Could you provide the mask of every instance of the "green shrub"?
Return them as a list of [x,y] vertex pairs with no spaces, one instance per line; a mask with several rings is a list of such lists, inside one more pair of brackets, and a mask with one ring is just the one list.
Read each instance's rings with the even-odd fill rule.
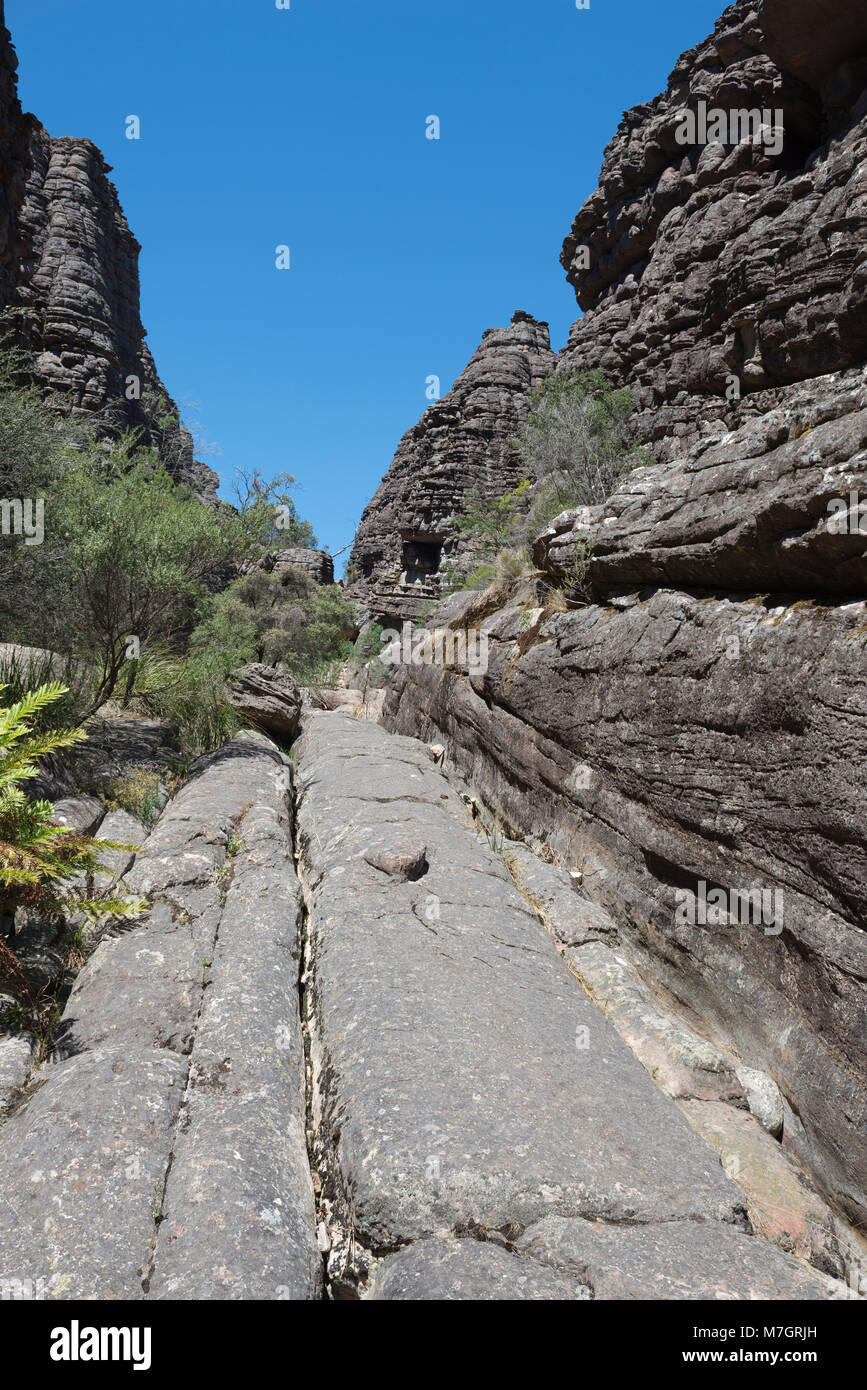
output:
[[224,680],[232,670],[252,660],[286,668],[299,685],[323,685],[335,682],[342,663],[350,656],[355,625],[354,609],[339,585],[319,586],[300,570],[292,569],[275,574],[258,569],[243,577],[211,600],[207,615],[190,638],[190,663],[194,668],[213,673],[214,680]]
[[32,732],[42,732],[49,728],[74,727],[80,724],[84,713],[92,699],[92,689],[85,669],[77,661],[35,648],[11,647],[0,655],[0,686],[5,704],[10,705],[24,698],[29,692],[53,683],[61,683],[65,691],[50,707],[36,711],[32,715],[31,726]]
[[525,534],[536,534],[558,513],[569,508],[602,504],[615,490],[625,474],[635,467],[652,461],[643,449],[626,438],[629,423],[636,409],[631,389],[613,387],[600,369],[580,373],[558,372],[547,378],[532,394],[529,414],[515,443],[530,474],[536,479],[536,490]]

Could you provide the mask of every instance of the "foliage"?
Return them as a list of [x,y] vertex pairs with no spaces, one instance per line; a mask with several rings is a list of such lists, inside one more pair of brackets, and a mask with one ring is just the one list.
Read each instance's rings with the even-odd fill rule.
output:
[[[529,474],[537,478],[534,487],[526,481],[498,498],[483,499],[475,491],[468,496],[465,513],[455,521],[458,532],[471,542],[469,564],[443,567],[447,584],[460,589],[482,589],[498,581],[514,579],[531,571],[528,545],[562,510],[601,503],[613,492],[627,471],[650,460],[641,448],[626,441],[626,429],[636,407],[630,390],[612,388],[600,370],[583,373],[555,373],[533,392],[529,414],[516,445]],[[592,542],[579,544],[567,586],[579,598],[588,601]]]
[[[201,506],[189,489],[176,485],[151,451],[137,449],[133,435],[124,437],[103,463],[89,455],[67,469],[60,486],[57,526],[63,544],[70,613],[76,614],[74,629],[58,634],[57,646],[64,646],[96,668],[95,690],[88,714],[100,708],[116,689],[122,669],[148,644],[178,641],[208,591],[208,580],[246,548],[238,518]],[[126,696],[133,694],[136,675],[127,669]]]
[[553,373],[534,391],[527,419],[515,443],[528,470],[538,483],[529,519],[529,531],[540,531],[555,514],[568,508],[597,505],[608,499],[628,470],[651,461],[641,448],[627,441],[626,432],[636,404],[629,388],[614,389],[600,369],[576,373]]
[[238,513],[252,542],[263,549],[270,550],[292,547],[313,548],[317,543],[311,523],[301,518],[292,494],[292,489],[296,483],[294,476],[286,472],[279,473],[270,481],[266,481],[258,468],[251,472],[238,468],[234,490]]
[[42,800],[28,801],[19,783],[37,775],[39,759],[58,749],[68,748],[87,737],[81,728],[33,734],[33,721],[66,693],[61,683],[49,683],[0,710],[0,914],[11,914],[19,905],[58,915],[75,909],[95,919],[106,916],[137,918],[147,906],[140,898],[93,899],[80,885],[93,883],[94,875],[104,868],[100,855],[107,849],[123,847],[83,836],[53,821],[51,803]]
[[[184,656],[161,646],[146,650],[137,664],[135,691],[135,699],[151,716],[167,721],[175,730],[181,762],[188,762],[204,753],[220,746],[238,731],[242,720],[226,699],[225,678],[231,669],[245,660],[243,645],[233,641],[233,633],[224,625],[218,629],[220,636],[209,645]],[[136,796],[133,787],[126,794],[118,790],[114,795],[120,805],[138,815],[143,814],[121,800],[123,796]],[[141,797],[145,809],[149,799],[146,789],[141,787]]]
[[190,637],[189,665],[215,682],[224,680],[234,668],[253,661],[286,668],[299,685],[326,685],[334,682],[341,665],[351,653],[355,620],[354,609],[339,585],[319,586],[299,569],[289,568],[276,574],[254,569],[211,600],[207,614]]
[[455,519],[457,530],[467,540],[477,542],[486,553],[495,553],[505,547],[515,530],[516,521],[526,509],[527,495],[530,488],[529,480],[524,480],[514,489],[499,497],[482,498],[477,489],[473,489],[468,496],[465,511]]
[[52,682],[61,682],[65,693],[51,706],[33,714],[31,727],[34,732],[41,732],[48,728],[77,726],[91,698],[90,685],[86,672],[79,663],[37,648],[11,646],[0,654],[0,689],[4,691],[3,698],[8,705],[21,700],[27,693]]
[[158,817],[164,801],[163,785],[171,795],[178,780],[168,768],[155,771],[151,764],[142,763],[134,765],[121,777],[103,780],[99,785],[99,795],[109,810],[123,810],[140,820],[148,830],[152,828]]

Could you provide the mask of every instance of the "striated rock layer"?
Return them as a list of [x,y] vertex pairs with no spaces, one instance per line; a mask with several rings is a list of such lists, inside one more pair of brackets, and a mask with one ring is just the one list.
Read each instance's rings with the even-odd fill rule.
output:
[[526,414],[528,393],[553,371],[557,359],[550,348],[548,326],[519,311],[508,328],[488,330],[472,359],[446,396],[429,407],[419,422],[402,439],[390,469],[361,519],[350,563],[357,577],[350,591],[363,609],[390,620],[416,617],[431,600],[440,597],[443,567],[460,560],[468,549],[453,520],[463,511],[466,497],[476,489],[482,498],[499,496],[521,481],[525,472],[512,441]]
[[[864,365],[867,354],[867,14],[859,2],[817,6],[796,0],[730,6],[709,41],[681,57],[665,95],[628,113],[606,154],[599,188],[578,214],[563,256],[586,316],[574,328],[560,367],[598,367],[637,390],[640,428],[660,462],[632,473],[607,503],[558,517],[534,547],[537,578],[442,606],[429,621],[489,635],[474,668],[455,647],[447,661],[402,665],[385,699],[386,727],[436,741],[510,833],[548,846],[559,861],[583,874],[584,889],[611,913],[654,989],[686,1010],[700,1033],[771,1075],[784,1097],[781,1140],[856,1223],[867,1215],[867,989],[867,842],[861,769],[867,754],[867,426]],[[778,156],[754,141],[684,150],[673,142],[678,108],[781,109],[785,140]],[[578,604],[569,585],[585,562],[593,603]],[[742,398],[725,400],[728,376],[738,377]]]
[[177,409],[159,378],[140,318],[138,265],[139,245],[126,223],[106,161],[89,139],[52,138],[32,115],[23,113],[17,96],[16,60],[0,3],[0,310],[15,310],[16,340],[32,353],[36,375],[59,410],[96,419],[101,433],[111,436],[133,426],[157,449],[172,476],[193,486],[201,499],[215,504],[218,479],[211,469],[193,458],[193,439],[183,427],[159,424],[164,417],[177,415]]
[[[867,350],[867,16],[861,0],[834,0],[817,23],[816,0],[742,0],[725,11],[710,39],[681,56],[664,94],[625,113],[617,133],[607,148],[598,188],[582,207],[565,242],[561,259],[583,311],[561,356],[561,369],[600,367],[616,382],[634,385],[639,405],[637,429],[666,460],[699,437],[769,410],[780,387],[862,363]],[[676,138],[682,111],[697,112],[702,101],[708,112],[768,111],[775,130],[760,137],[684,146]]]

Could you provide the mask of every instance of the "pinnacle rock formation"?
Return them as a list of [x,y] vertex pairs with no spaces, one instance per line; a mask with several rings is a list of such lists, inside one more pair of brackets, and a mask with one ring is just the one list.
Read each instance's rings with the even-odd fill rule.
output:
[[508,328],[488,330],[472,358],[449,392],[427,409],[419,422],[404,435],[388,473],[363,515],[352,552],[350,573],[356,575],[350,592],[362,608],[377,617],[397,620],[416,617],[430,600],[439,598],[443,566],[460,560],[466,547],[454,523],[474,489],[483,499],[501,495],[519,483],[526,474],[512,441],[526,415],[528,394],[553,370],[557,360],[550,348],[548,326],[519,311]]
[[111,437],[130,427],[139,428],[143,440],[158,448],[165,466],[176,480],[191,485],[202,500],[215,505],[217,478],[211,469],[193,458],[193,439],[184,428],[159,422],[178,413],[157,372],[140,318],[138,266],[139,245],[128,227],[105,161],[90,139],[52,138],[33,116],[22,112],[17,93],[17,63],[0,2],[0,310],[13,310],[17,342],[31,354],[37,378],[58,410],[96,419],[99,432]]

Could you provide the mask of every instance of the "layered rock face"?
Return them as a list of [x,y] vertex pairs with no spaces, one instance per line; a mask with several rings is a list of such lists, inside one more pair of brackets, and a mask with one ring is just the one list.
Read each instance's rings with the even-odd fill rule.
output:
[[[860,0],[824,5],[818,20],[814,0],[742,0],[725,11],[710,40],[681,56],[665,94],[626,113],[606,153],[598,189],[582,207],[564,244],[562,260],[585,315],[574,326],[560,366],[578,370],[601,366],[613,380],[635,386],[639,407],[636,428],[665,460],[702,436],[769,410],[780,387],[862,363],[867,349],[867,17]],[[701,123],[689,132],[680,120],[685,109],[699,116],[702,105],[707,116],[718,110],[734,116],[722,141],[701,142]],[[763,113],[750,140],[738,113]],[[695,136],[691,143],[678,143],[678,131]]]
[[[509,833],[525,837],[583,876],[584,889],[610,911],[652,988],[687,1011],[701,1034],[772,1076],[783,1094],[782,1147],[806,1163],[839,1208],[861,1224],[867,1211],[865,1155],[867,846],[859,768],[867,755],[867,504],[867,237],[867,13],[853,2],[827,7],[827,32],[802,0],[770,1],[727,9],[711,40],[681,57],[666,95],[627,114],[607,153],[600,186],[576,219],[563,256],[585,312],[560,360],[563,368],[601,367],[639,397],[638,429],[650,439],[659,463],[634,472],[603,506],[561,515],[534,547],[539,574],[506,592],[444,605],[428,622],[486,636],[485,663],[451,660],[402,665],[385,701],[387,727],[437,741]],[[767,152],[774,137],[683,149],[675,145],[676,112],[703,101],[730,114],[740,107],[782,109],[785,141],[778,156]],[[579,566],[586,563],[593,603],[567,597]],[[739,378],[741,401],[725,399],[727,376]]]
[[138,265],[139,245],[130,231],[101,153],[88,139],[51,138],[34,117],[23,113],[17,97],[15,56],[0,5],[0,309],[16,310],[16,340],[32,354],[36,375],[59,410],[96,419],[100,433],[111,436],[133,426],[157,449],[174,478],[192,485],[201,499],[214,504],[218,479],[211,469],[194,459],[192,438],[184,428],[160,422],[177,415],[177,409],[157,373],[140,319]]
[[557,360],[550,348],[548,326],[519,311],[508,328],[488,330],[471,360],[450,391],[427,409],[420,422],[405,434],[386,477],[364,513],[350,559],[357,578],[350,590],[362,608],[377,617],[393,620],[416,617],[431,600],[440,597],[443,566],[459,561],[468,550],[455,525],[455,516],[463,511],[466,497],[475,489],[482,498],[498,497],[522,480],[524,471],[512,441],[526,415],[528,393],[553,370]]

